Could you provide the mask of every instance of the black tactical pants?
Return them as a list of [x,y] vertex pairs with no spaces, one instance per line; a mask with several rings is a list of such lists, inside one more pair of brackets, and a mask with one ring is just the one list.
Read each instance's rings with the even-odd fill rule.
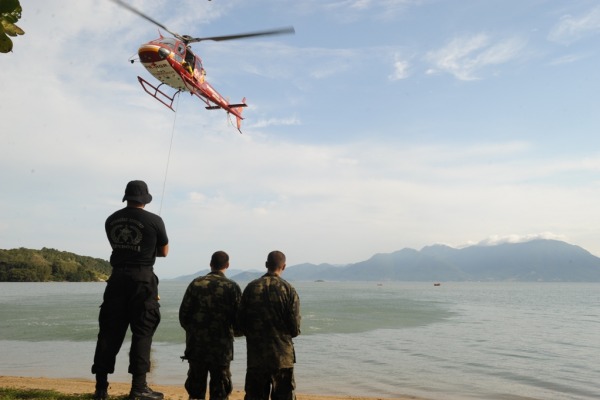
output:
[[202,362],[190,360],[189,365],[188,376],[185,383],[185,387],[189,395],[190,399],[205,399],[207,387],[207,378],[210,373],[210,381],[209,388],[210,400],[226,400],[232,391],[232,385],[230,367],[229,365],[212,365]]
[[245,389],[245,396],[244,400],[269,400],[269,396],[271,400],[295,400],[295,384],[293,368],[288,368],[273,370],[269,370],[262,368],[249,367],[246,372]]
[[99,322],[99,331],[92,373],[103,374],[114,372],[116,357],[123,343],[128,327],[131,328],[132,336],[128,372],[135,375],[144,374],[150,371],[150,352],[153,335],[160,321],[160,315],[158,299],[158,278],[154,275],[152,267],[125,267],[123,268],[114,268],[105,288],[103,303],[100,307]]

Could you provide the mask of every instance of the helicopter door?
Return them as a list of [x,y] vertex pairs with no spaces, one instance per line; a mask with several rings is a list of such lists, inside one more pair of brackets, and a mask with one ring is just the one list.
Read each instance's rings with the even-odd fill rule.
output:
[[185,54],[185,65],[188,70],[192,76],[194,75],[195,63],[195,55],[191,52],[192,51],[188,48]]
[[205,79],[206,72],[203,67],[202,64],[200,57],[195,57],[195,62],[194,77],[201,83],[203,83]]

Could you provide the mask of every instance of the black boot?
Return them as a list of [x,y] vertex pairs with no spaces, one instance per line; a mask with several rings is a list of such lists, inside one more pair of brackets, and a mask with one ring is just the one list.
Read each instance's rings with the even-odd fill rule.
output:
[[96,377],[96,384],[95,391],[93,396],[93,400],[107,400],[108,396],[108,392],[107,391],[108,387],[107,376],[106,374],[97,374]]
[[164,397],[163,393],[158,392],[154,391],[146,385],[142,388],[133,388],[133,386],[129,395],[129,400],[162,400]]
[[157,392],[148,387],[146,380],[146,374],[134,374],[132,380],[132,388],[129,395],[129,400],[162,400],[164,397],[163,393]]

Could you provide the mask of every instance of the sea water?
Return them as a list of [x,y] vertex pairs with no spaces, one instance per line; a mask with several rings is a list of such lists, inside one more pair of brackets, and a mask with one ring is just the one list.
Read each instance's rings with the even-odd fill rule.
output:
[[[295,370],[298,393],[384,397],[412,395],[433,399],[548,400],[600,399],[600,283],[451,283],[436,286],[428,282],[292,282],[301,296],[302,334],[295,339],[297,359]],[[0,283],[0,375],[93,378],[90,371],[98,328],[97,319],[105,283]],[[152,353],[153,369],[149,377],[151,383],[183,385],[188,367],[180,359],[184,349],[184,333],[178,322],[178,308],[187,283],[168,281],[160,284],[162,321],[155,336]],[[244,338],[235,340],[235,357],[232,368],[235,389],[243,389],[246,356]],[[128,381],[127,358],[129,343],[127,339],[118,358],[116,373],[109,378],[115,381]]]

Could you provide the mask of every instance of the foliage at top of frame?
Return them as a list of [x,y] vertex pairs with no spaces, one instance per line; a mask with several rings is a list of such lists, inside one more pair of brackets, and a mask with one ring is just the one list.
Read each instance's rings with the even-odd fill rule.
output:
[[16,23],[21,17],[22,9],[19,0],[0,0],[0,53],[7,53],[12,51],[13,47],[13,42],[9,36],[14,37],[25,33]]

